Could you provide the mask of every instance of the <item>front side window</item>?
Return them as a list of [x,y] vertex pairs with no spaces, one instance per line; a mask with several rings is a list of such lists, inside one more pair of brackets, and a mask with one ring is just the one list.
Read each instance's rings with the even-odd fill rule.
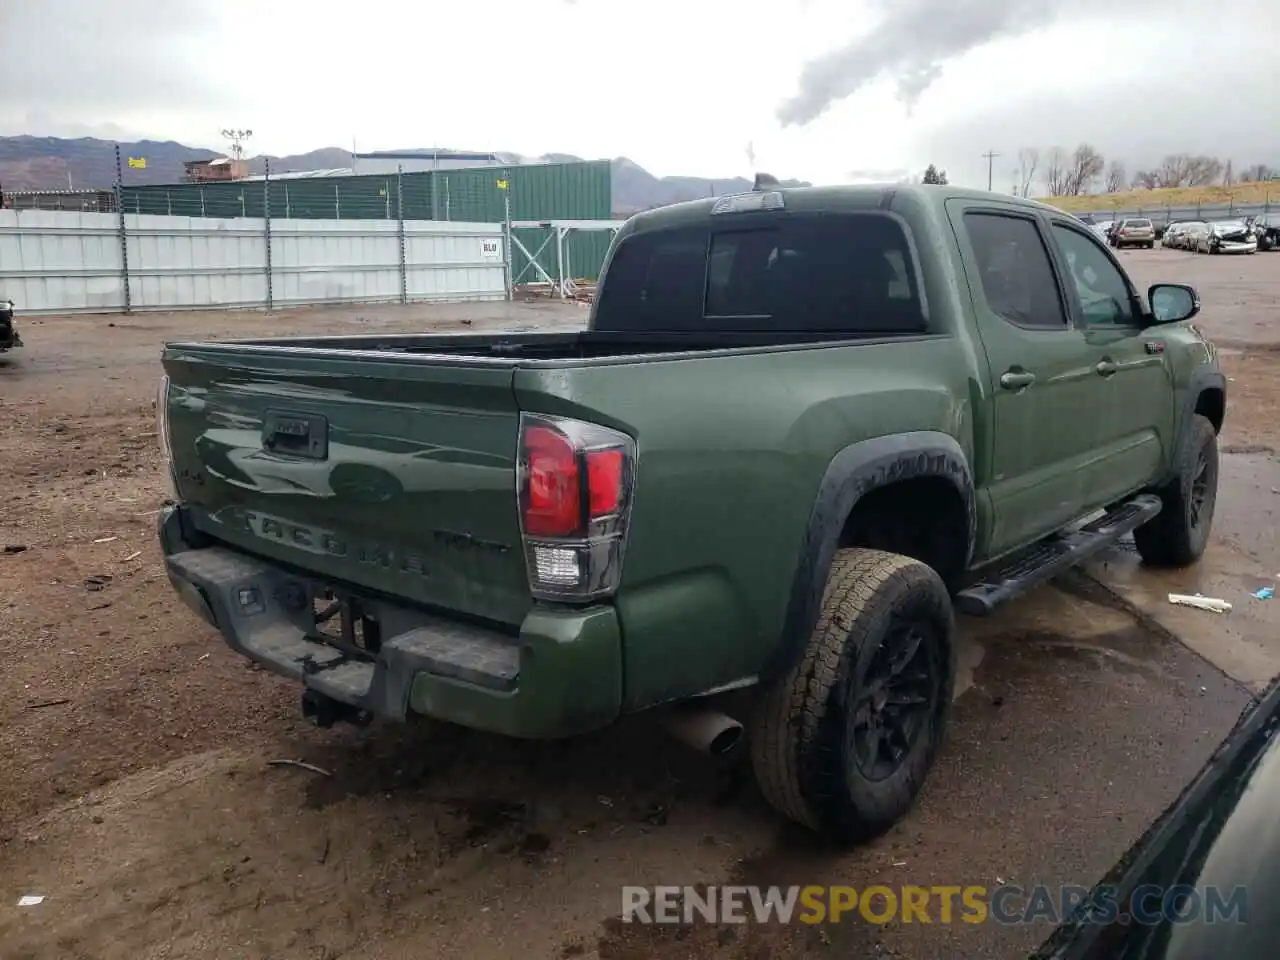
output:
[[1072,278],[1075,294],[1087,325],[1136,325],[1131,290],[1123,275],[1097,243],[1069,227],[1055,224],[1053,228],[1055,237],[1062,251]]

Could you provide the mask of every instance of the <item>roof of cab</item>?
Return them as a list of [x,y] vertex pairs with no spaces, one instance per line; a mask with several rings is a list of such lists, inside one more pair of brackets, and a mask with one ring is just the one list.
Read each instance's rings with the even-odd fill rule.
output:
[[[853,185],[763,188],[760,193],[782,193],[784,209],[803,212],[853,212],[879,209],[890,210],[903,199],[912,198],[926,205],[942,203],[950,199],[990,200],[1031,209],[1050,210],[1061,215],[1062,211],[1037,201],[1001,194],[946,185],[902,184]],[[705,221],[722,196],[681,202],[641,212],[633,216],[627,226],[626,232],[671,228]]]

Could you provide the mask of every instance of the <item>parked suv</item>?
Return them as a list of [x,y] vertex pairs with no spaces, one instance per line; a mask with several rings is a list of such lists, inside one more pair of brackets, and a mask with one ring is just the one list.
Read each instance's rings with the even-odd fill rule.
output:
[[1118,249],[1128,246],[1138,246],[1153,249],[1155,242],[1155,230],[1151,220],[1146,218],[1131,218],[1122,220],[1117,224],[1110,236],[1110,242],[1112,246]]

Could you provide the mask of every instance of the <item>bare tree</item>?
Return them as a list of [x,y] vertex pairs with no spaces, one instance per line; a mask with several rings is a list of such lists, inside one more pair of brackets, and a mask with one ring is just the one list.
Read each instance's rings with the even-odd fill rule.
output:
[[1255,164],[1242,170],[1240,176],[1240,182],[1260,182],[1269,180],[1278,176],[1277,172],[1265,164]]
[[1155,172],[1158,187],[1169,188],[1199,186],[1205,186],[1218,182],[1222,175],[1224,168],[1223,162],[1217,158],[1205,155],[1176,154],[1165,157]]
[[1104,159],[1096,149],[1088,144],[1080,144],[1072,154],[1067,169],[1064,195],[1077,196],[1084,194],[1092,183],[1104,170]]
[[1217,183],[1221,178],[1223,171],[1223,162],[1217,158],[1203,155],[1190,157],[1187,186],[1207,186]]
[[1063,148],[1054,146],[1050,149],[1046,158],[1044,179],[1048,196],[1053,197],[1065,196],[1067,192],[1069,169],[1067,165],[1067,156]]
[[1140,170],[1135,174],[1130,186],[1136,189],[1155,189],[1161,186],[1160,176],[1158,170]]
[[1189,185],[1193,160],[1192,156],[1185,154],[1172,154],[1163,158],[1160,165],[1155,171],[1156,181],[1155,186],[1161,188],[1170,188],[1183,187]]
[[1013,194],[1028,198],[1040,160],[1040,154],[1037,148],[1029,147],[1018,150],[1017,180]]
[[1230,159],[1228,159],[1223,170],[1222,177],[1222,186],[1227,187],[1232,186],[1234,182],[1233,163]]
[[1126,172],[1124,164],[1118,160],[1112,160],[1109,165],[1107,171],[1105,185],[1106,192],[1112,194],[1120,192],[1123,188],[1127,181],[1126,176]]

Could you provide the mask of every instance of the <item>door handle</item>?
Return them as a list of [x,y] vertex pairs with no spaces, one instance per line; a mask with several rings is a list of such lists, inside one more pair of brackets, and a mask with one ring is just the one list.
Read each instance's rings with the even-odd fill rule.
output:
[[1109,377],[1115,374],[1118,369],[1117,365],[1112,361],[1108,360],[1102,360],[1096,364],[1095,369],[1098,374],[1104,377]]
[[1028,371],[1017,369],[1010,369],[1001,375],[999,380],[1000,386],[1004,389],[1017,391],[1024,389],[1034,383],[1036,379],[1035,374]]

